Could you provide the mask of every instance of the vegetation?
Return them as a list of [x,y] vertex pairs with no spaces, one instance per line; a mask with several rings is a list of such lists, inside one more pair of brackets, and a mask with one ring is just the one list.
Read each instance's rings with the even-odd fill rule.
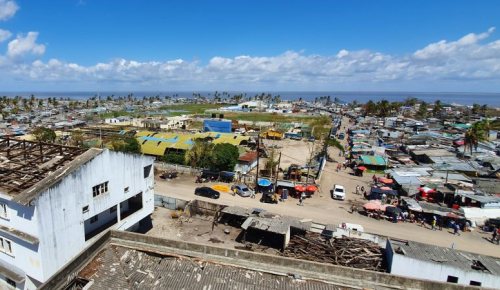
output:
[[43,142],[53,143],[55,141],[56,137],[56,133],[52,130],[48,128],[41,127],[37,127],[32,133],[36,141]]
[[275,176],[277,174],[278,170],[277,165],[278,167],[278,161],[276,156],[277,154],[275,153],[277,153],[275,149],[271,149],[268,157],[264,167],[266,171],[270,173],[272,175],[270,176]]
[[464,142],[465,140],[464,149],[464,154],[468,147],[470,150],[471,155],[473,151],[473,147],[477,152],[477,149],[479,142],[487,140],[488,132],[490,129],[490,124],[488,120],[484,120],[484,121],[477,122],[473,124],[472,125],[465,133],[465,135]]
[[297,122],[301,122],[310,124],[319,118],[323,118],[324,117],[312,116],[288,115],[283,114],[271,113],[249,112],[248,113],[242,112],[225,112],[224,114],[225,118],[235,120],[243,120],[255,122],[265,122],[282,123]]
[[163,157],[162,155],[161,160],[168,163],[183,165],[185,164],[185,152],[181,152],[171,151],[172,152],[167,152]]
[[215,109],[222,107],[222,105],[220,104],[178,104],[174,105],[162,106],[158,109],[161,110],[169,110],[174,111],[169,114],[172,116],[182,115],[189,114],[204,114],[206,110]]
[[203,168],[218,171],[233,171],[238,159],[239,155],[238,147],[234,145],[225,143],[215,144],[209,142],[201,139],[194,140],[194,144],[192,148],[185,153],[185,163],[195,168]]
[[115,137],[111,140],[110,145],[112,150],[127,153],[141,153],[140,146],[140,145],[136,138],[131,137],[127,137],[121,138]]

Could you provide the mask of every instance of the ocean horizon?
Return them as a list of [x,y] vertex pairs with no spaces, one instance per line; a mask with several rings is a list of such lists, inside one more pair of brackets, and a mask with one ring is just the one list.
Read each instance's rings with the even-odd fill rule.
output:
[[[399,92],[393,91],[225,91],[231,95],[240,94],[245,94],[249,98],[262,93],[276,95],[280,95],[282,100],[296,100],[300,98],[304,100],[310,101],[322,96],[330,96],[332,101],[335,97],[345,104],[354,101],[364,103],[370,100],[375,101],[383,100],[394,101],[403,101],[408,98],[417,98],[428,103],[432,103],[438,100],[445,104],[451,104],[470,105],[475,104],[486,105],[494,107],[500,107],[500,93],[495,93],[451,92],[407,92],[403,91]],[[213,97],[215,91],[164,91],[158,90],[156,91],[103,91],[99,92],[87,91],[50,91],[28,92],[0,92],[0,96],[6,96],[11,97],[20,96],[27,97],[33,95],[39,98],[47,98],[52,97],[84,100],[92,97],[98,95],[102,98],[112,95],[116,97],[131,95],[139,98],[159,95],[160,97],[171,96],[175,96],[181,98],[192,98],[194,93],[209,97]],[[222,90],[218,93],[222,94]]]

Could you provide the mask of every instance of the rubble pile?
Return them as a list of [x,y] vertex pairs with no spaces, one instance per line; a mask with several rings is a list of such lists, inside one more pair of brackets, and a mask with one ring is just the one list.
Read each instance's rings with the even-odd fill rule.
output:
[[309,233],[304,236],[292,236],[286,249],[283,253],[283,256],[287,257],[337,265],[375,271],[384,272],[383,261],[384,261],[383,250],[379,245],[370,241],[357,238],[342,237],[340,238],[327,238],[315,233]]

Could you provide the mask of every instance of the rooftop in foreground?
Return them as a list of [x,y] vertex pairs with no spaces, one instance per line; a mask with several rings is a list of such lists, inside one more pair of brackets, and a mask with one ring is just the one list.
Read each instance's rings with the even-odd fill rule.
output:
[[157,238],[134,233],[118,231],[109,231],[101,235],[97,240],[38,289],[204,289],[381,289],[463,289],[463,286],[409,278],[383,273],[295,259],[236,249],[221,248],[209,245]]
[[100,149],[86,149],[50,143],[36,142],[6,138],[0,138],[0,192],[1,192],[13,197],[14,201],[24,203],[29,202],[29,199],[42,190],[49,187],[70,172],[102,152]]

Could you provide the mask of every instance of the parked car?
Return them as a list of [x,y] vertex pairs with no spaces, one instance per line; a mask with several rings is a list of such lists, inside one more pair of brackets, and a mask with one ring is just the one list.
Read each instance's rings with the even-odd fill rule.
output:
[[255,193],[246,186],[247,185],[241,184],[236,184],[232,186],[231,187],[231,191],[234,192],[242,197],[250,197],[250,196]]
[[302,137],[298,136],[291,136],[290,138],[291,140],[295,140],[299,141],[302,140]]
[[220,193],[217,191],[209,187],[199,187],[195,189],[195,195],[202,196],[214,199],[218,199],[220,197]]
[[335,184],[333,188],[331,194],[333,199],[344,200],[345,198],[345,189],[343,186]]

